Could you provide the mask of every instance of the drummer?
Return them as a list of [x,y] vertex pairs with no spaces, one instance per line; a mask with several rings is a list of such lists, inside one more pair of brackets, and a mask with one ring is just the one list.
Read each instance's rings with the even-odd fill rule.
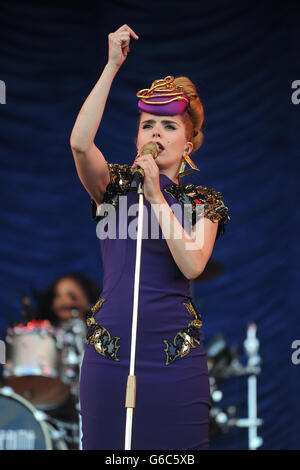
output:
[[63,326],[64,323],[76,316],[83,318],[92,305],[96,303],[100,296],[101,290],[94,281],[82,273],[74,272],[70,272],[62,275],[55,280],[46,291],[39,292],[35,291],[34,296],[35,296],[37,305],[36,318],[49,320],[50,323],[55,326]]

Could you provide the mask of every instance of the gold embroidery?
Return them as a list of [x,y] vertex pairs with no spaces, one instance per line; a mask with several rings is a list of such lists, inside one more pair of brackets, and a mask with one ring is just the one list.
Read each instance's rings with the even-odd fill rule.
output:
[[111,359],[119,362],[119,358],[117,358],[117,352],[120,347],[117,343],[120,337],[112,337],[108,330],[104,327],[98,325],[98,327],[92,334],[89,338],[88,342],[93,345],[96,351],[103,356]]
[[100,297],[96,304],[92,307],[87,315],[86,322],[88,329],[86,338],[88,343],[94,346],[95,349],[99,354],[112,360],[119,361],[119,358],[117,358],[117,353],[120,346],[116,344],[121,337],[112,337],[109,331],[103,326],[99,325],[94,317],[95,313],[99,311],[105,299]]
[[190,299],[188,303],[183,302],[189,312],[195,319],[187,325],[190,326],[196,326],[194,327],[199,328],[201,327],[203,323],[199,317]]
[[191,322],[189,322],[187,327],[179,331],[175,336],[172,342],[165,340],[162,341],[167,345],[164,350],[166,353],[167,359],[165,364],[168,365],[174,361],[178,357],[184,357],[189,353],[191,348],[195,348],[196,347],[194,343],[200,344],[199,329],[202,325],[201,315],[198,314],[190,298],[188,301],[183,303],[183,304],[194,318]]
[[[209,188],[205,186],[195,186],[194,184],[178,185],[171,183],[164,188],[163,190],[174,198],[180,201],[182,205],[188,204],[192,204],[191,217],[190,224],[195,225],[199,218],[204,216],[214,222],[219,222],[216,240],[219,238],[220,234],[224,233],[226,228],[226,223],[231,220],[228,214],[228,208],[224,203],[221,193],[217,191],[213,188]],[[203,215],[201,211],[197,211],[197,205],[203,204],[204,208]]]
[[94,314],[100,309],[102,305],[105,300],[106,299],[100,298],[97,302],[91,309],[91,310],[93,313]]

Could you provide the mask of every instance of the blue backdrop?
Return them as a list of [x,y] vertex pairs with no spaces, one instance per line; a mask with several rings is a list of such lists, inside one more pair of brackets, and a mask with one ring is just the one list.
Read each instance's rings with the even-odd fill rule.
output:
[[[186,75],[196,84],[205,109],[204,144],[193,157],[201,173],[187,177],[184,181],[213,187],[222,192],[231,217],[226,232],[215,245],[212,260],[224,266],[221,275],[209,281],[193,283],[195,298],[204,318],[203,330],[208,341],[221,330],[230,345],[242,344],[249,321],[256,321],[263,365],[258,381],[258,413],[265,423],[259,433],[264,439],[263,449],[298,449],[300,425],[299,385],[300,367],[292,363],[292,341],[300,338],[299,315],[299,273],[297,253],[299,222],[299,205],[295,199],[298,185],[300,105],[292,102],[292,82],[300,79],[300,65],[297,41],[299,34],[299,8],[290,3],[250,2],[232,2],[170,1],[145,3],[138,0],[111,2],[90,2],[80,2],[1,2],[0,27],[0,79],[6,84],[6,104],[0,104],[1,243],[0,303],[1,311],[0,332],[3,339],[9,321],[20,319],[22,294],[47,287],[59,274],[72,270],[82,271],[102,285],[102,267],[95,223],[90,219],[90,198],[78,179],[69,142],[71,131],[81,106],[98,79],[107,60],[107,35],[126,22],[141,38],[132,43],[130,55],[114,80],[96,142],[108,161],[114,163],[130,163],[135,155],[135,138],[138,118],[136,91],[167,75]],[[236,405],[239,418],[247,414],[247,384],[245,378],[235,378],[224,382],[222,406]],[[211,442],[212,449],[247,449],[247,430],[235,429]]]

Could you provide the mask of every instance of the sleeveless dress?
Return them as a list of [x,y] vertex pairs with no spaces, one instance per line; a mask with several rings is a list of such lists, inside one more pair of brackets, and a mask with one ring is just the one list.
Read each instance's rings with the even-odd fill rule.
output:
[[[142,246],[135,365],[136,387],[136,400],[133,415],[131,449],[197,450],[209,448],[208,434],[209,410],[211,406],[209,380],[201,316],[191,296],[189,281],[181,272],[174,260],[159,225],[154,237],[151,231],[151,220],[156,219],[149,202],[144,197],[144,218]],[[131,187],[132,175],[129,165],[108,164],[111,180],[106,189],[103,200],[97,211],[95,202],[91,200],[92,218],[97,221],[97,234],[99,238],[104,271],[103,286],[100,298],[87,315],[87,341],[81,368],[80,383],[80,399],[82,427],[82,449],[124,449],[126,414],[125,402],[127,378],[129,374],[136,246],[136,238],[138,195]],[[225,224],[230,218],[221,194],[214,189],[201,186],[176,184],[165,175],[159,174],[161,191],[171,208],[189,204],[192,225],[197,221],[196,204],[203,204],[204,216],[219,222],[217,238],[225,231]]]

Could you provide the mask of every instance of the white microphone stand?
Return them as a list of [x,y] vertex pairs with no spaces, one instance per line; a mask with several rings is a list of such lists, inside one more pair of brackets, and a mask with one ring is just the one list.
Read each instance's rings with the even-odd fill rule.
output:
[[[125,450],[131,450],[132,425],[133,415],[133,408],[135,407],[136,389],[135,364],[136,339],[137,329],[138,307],[139,294],[140,274],[141,249],[142,243],[143,219],[143,210],[144,206],[143,199],[144,195],[143,190],[143,183],[139,180],[137,188],[137,193],[139,196],[139,207],[136,252],[135,277],[134,282],[133,316],[132,321],[131,346],[130,361],[130,368],[129,375],[127,379],[126,396],[125,406],[127,410],[126,411],[125,442]],[[181,164],[178,176],[180,178],[195,171],[200,171],[187,154],[185,157],[185,161]],[[150,141],[144,145],[141,151],[141,155],[151,153],[154,159],[156,158],[159,148],[157,142]],[[190,168],[186,170],[186,164],[189,164]],[[144,177],[144,171],[140,172]]]
[[138,223],[137,232],[136,255],[134,286],[133,313],[132,322],[131,342],[130,365],[129,375],[127,379],[126,396],[125,406],[126,408],[125,444],[125,450],[131,450],[132,426],[133,414],[133,410],[135,406],[136,390],[135,363],[136,341],[137,330],[138,308],[139,295],[140,275],[141,250],[142,242],[143,218],[143,213],[144,205],[143,200],[144,196],[143,192],[142,183],[139,182],[137,192],[139,196],[139,202]]

